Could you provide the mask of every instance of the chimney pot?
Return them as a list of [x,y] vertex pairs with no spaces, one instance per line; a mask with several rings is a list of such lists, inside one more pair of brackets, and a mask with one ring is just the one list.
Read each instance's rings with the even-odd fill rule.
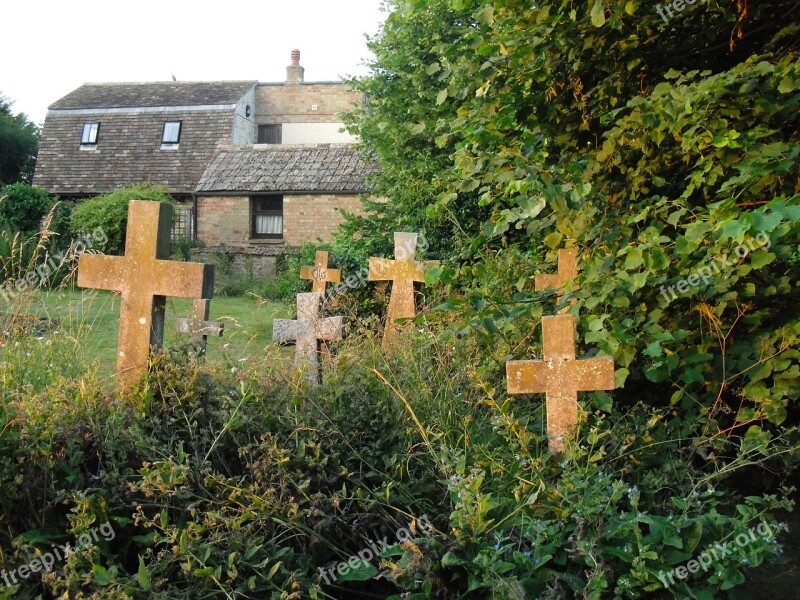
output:
[[304,68],[300,64],[300,52],[297,48],[291,51],[291,64],[286,67],[287,74],[286,81],[286,85],[294,85],[303,83],[304,79]]

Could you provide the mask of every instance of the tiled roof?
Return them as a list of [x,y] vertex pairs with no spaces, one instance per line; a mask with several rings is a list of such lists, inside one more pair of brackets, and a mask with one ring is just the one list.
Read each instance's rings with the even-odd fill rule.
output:
[[[149,181],[167,186],[171,193],[191,194],[219,143],[231,144],[235,109],[211,109],[180,110],[168,109],[155,112],[130,111],[87,116],[71,111],[52,111],[48,113],[42,133],[34,178],[34,183],[50,193],[82,197],[111,191],[127,184]],[[165,121],[181,121],[180,143],[176,149],[161,150],[162,133]],[[82,126],[89,121],[100,121],[97,147],[93,150],[80,150]]]
[[138,83],[87,83],[58,100],[48,108],[52,110],[151,107],[222,105],[236,103],[245,93],[256,85],[257,81],[200,82],[178,82]]
[[228,147],[219,149],[198,183],[196,191],[204,193],[215,192],[312,192],[325,193],[338,192],[365,193],[369,191],[366,180],[369,175],[376,172],[378,168],[376,163],[363,160],[356,149],[346,144],[321,144],[317,145],[264,145],[240,147]]

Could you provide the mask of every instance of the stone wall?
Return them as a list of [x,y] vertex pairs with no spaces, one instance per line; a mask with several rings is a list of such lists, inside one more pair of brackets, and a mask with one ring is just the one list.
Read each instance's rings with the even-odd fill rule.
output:
[[360,196],[353,194],[298,194],[283,196],[283,219],[284,235],[282,241],[270,240],[251,240],[251,227],[250,200],[248,196],[202,196],[197,198],[197,239],[207,246],[230,245],[242,245],[258,247],[281,247],[285,244],[296,246],[306,242],[315,242],[319,237],[324,241],[330,241],[335,230],[343,221],[341,210],[357,214],[361,212]]
[[219,280],[230,275],[255,279],[262,279],[274,276],[280,263],[284,260],[285,251],[282,245],[259,247],[222,245],[193,248],[189,253],[191,261],[215,264],[215,278]]
[[362,100],[362,94],[351,91],[347,84],[339,82],[320,82],[316,83],[284,84],[258,84],[256,88],[256,102],[255,123],[260,124],[297,123],[335,123],[342,122],[339,113],[352,111],[356,104]]

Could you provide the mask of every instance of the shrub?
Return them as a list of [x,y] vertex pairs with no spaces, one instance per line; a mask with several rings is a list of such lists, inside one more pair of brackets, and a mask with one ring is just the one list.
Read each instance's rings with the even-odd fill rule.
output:
[[54,199],[41,188],[24,183],[14,183],[0,188],[0,228],[10,232],[13,234],[18,232],[27,233],[38,231],[45,216],[55,203]]
[[128,205],[131,200],[150,200],[173,204],[174,202],[165,187],[148,184],[137,184],[129,186],[108,194],[81,201],[75,208],[71,216],[70,226],[73,233],[95,231],[98,227],[104,231],[108,239],[104,247],[95,248],[107,254],[122,255],[124,252],[128,213]]

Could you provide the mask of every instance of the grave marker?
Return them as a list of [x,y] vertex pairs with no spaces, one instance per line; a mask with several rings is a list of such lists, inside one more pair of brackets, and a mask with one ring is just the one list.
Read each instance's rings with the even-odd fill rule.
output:
[[341,316],[336,317],[320,318],[323,298],[322,294],[313,292],[297,294],[297,320],[275,319],[273,323],[273,341],[296,341],[295,364],[306,369],[309,382],[314,385],[320,384],[319,349],[319,341],[334,341],[342,338],[343,320]]
[[426,270],[435,263],[415,261],[418,234],[397,232],[394,234],[395,252],[395,260],[370,257],[369,262],[368,281],[379,281],[388,280],[393,282],[382,344],[384,348],[389,348],[395,345],[402,327],[395,322],[399,319],[410,319],[416,317],[416,310],[414,294],[414,282],[424,282]]
[[[577,249],[573,248],[567,249],[560,249],[558,253],[558,263],[557,274],[540,274],[535,277],[535,291],[543,291],[549,289],[556,289],[558,301],[559,301],[565,289],[565,284],[574,279],[577,275]],[[561,314],[567,313],[570,307],[564,307],[558,312]],[[573,298],[572,303],[576,301]]]
[[164,309],[166,297],[209,298],[213,291],[213,265],[166,260],[170,253],[170,236],[172,207],[165,203],[134,200],[129,203],[125,255],[121,257],[89,254],[82,254],[79,259],[77,283],[79,287],[101,289],[120,292],[121,298],[118,351],[116,367],[119,388],[136,382],[147,369],[151,347],[160,348],[163,342],[164,322]]
[[576,360],[574,336],[575,326],[574,318],[568,315],[542,317],[543,341],[543,360],[530,360],[510,361],[506,364],[508,394],[546,394],[547,433],[550,450],[554,453],[562,453],[564,446],[563,437],[575,427],[578,421],[577,391],[614,390],[614,363],[612,357],[602,357]]
[[177,321],[179,333],[183,333],[190,334],[194,339],[200,343],[201,349],[201,353],[205,353],[208,335],[221,337],[224,332],[224,323],[217,321],[209,321],[210,304],[210,300],[206,299],[194,299],[192,307],[192,315],[188,318],[179,318]]
[[338,283],[341,279],[341,271],[337,269],[332,269],[328,268],[329,254],[327,251],[317,251],[315,255],[315,263],[314,267],[308,266],[301,267],[300,276],[301,279],[312,281],[312,292],[325,294],[327,283]]

